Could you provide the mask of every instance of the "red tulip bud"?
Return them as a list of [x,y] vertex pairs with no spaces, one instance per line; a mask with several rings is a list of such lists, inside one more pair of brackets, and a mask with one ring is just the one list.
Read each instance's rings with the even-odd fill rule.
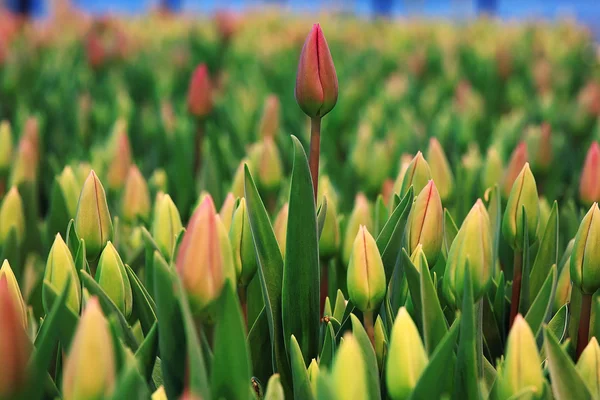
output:
[[319,24],[315,24],[307,37],[301,52],[298,67],[295,91],[295,97],[301,109],[310,117],[321,117],[328,113],[336,105],[338,94],[338,82],[334,64],[325,38]]
[[588,151],[586,157],[581,175],[579,191],[581,201],[588,204],[599,201],[600,199],[600,147],[598,142],[593,142]]
[[188,91],[188,111],[194,116],[198,118],[203,118],[209,115],[212,109],[212,86],[208,70],[206,64],[200,64],[195,70],[191,79]]

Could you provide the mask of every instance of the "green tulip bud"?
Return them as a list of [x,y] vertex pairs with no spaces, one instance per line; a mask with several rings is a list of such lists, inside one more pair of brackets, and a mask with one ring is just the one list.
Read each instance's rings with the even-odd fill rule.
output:
[[285,396],[282,384],[281,383],[280,375],[276,373],[271,376],[268,381],[266,389],[265,394],[264,400],[284,400]]
[[418,245],[421,244],[429,266],[434,266],[437,259],[440,253],[443,239],[443,210],[441,200],[436,185],[431,179],[416,198],[410,213],[407,240],[409,254],[412,254]]
[[115,304],[122,314],[127,318],[131,315],[133,302],[131,285],[124,265],[120,256],[111,242],[109,241],[101,254],[95,276],[96,280],[108,296]]
[[445,200],[449,199],[452,193],[454,184],[454,179],[453,174],[443,149],[437,138],[430,138],[429,145],[427,152],[427,158],[431,172],[432,178],[439,190],[441,199]]
[[77,205],[81,188],[75,174],[70,166],[66,166],[61,173],[57,178],[58,184],[63,194],[67,208],[69,213],[69,217],[72,218],[76,215]]
[[229,233],[233,254],[235,268],[239,281],[242,286],[247,286],[255,274],[257,267],[256,255],[245,199],[242,198],[233,216],[233,220]]
[[496,185],[501,183],[504,172],[503,162],[499,152],[498,152],[497,148],[493,146],[487,149],[487,154],[483,168],[482,177],[482,185],[485,189],[494,187]]
[[502,185],[503,189],[503,195],[508,198],[514,186],[514,183],[518,176],[522,171],[524,167],[527,162],[528,158],[527,146],[525,142],[521,142],[515,149],[512,154],[504,176]]
[[357,234],[361,225],[363,225],[368,229],[372,229],[373,223],[372,218],[367,199],[364,194],[360,193],[356,195],[354,207],[351,214],[346,223],[342,253],[342,259],[343,265],[347,267],[350,260],[350,257]]
[[283,169],[280,156],[279,151],[272,137],[265,137],[262,141],[254,145],[250,152],[250,162],[253,167],[253,170],[256,174],[258,183],[262,189],[268,192],[277,192],[283,178]]
[[321,174],[319,178],[318,194],[317,199],[322,199],[323,197],[327,197],[328,207],[330,203],[334,203],[335,205],[339,204],[339,196],[330,179],[327,175]]
[[378,366],[379,371],[382,371],[383,367],[384,359],[385,361],[388,345],[388,343],[381,316],[377,316],[377,318],[374,327],[374,347],[377,360]]
[[408,399],[419,379],[428,362],[428,358],[422,341],[416,326],[404,306],[399,311],[392,328],[386,368],[386,381],[389,394],[393,400],[399,400]]
[[90,164],[85,162],[78,163],[74,171],[80,186],[83,186],[87,178],[92,171],[92,168]]
[[589,343],[581,354],[579,359],[576,365],[576,369],[588,389],[592,395],[593,398],[598,398],[600,395],[600,387],[597,385],[600,380],[600,347],[596,338],[593,335]]
[[0,174],[5,175],[11,167],[13,155],[13,141],[11,127],[9,121],[1,121],[0,124]]
[[550,205],[545,197],[539,197],[539,219],[538,228],[536,233],[537,237],[541,238],[544,233],[551,214],[551,207]]
[[262,137],[275,137],[279,130],[280,120],[280,102],[278,97],[274,94],[270,94],[265,100],[263,111],[259,126],[259,132]]
[[350,299],[357,308],[363,312],[367,312],[375,310],[380,304],[384,297],[386,292],[386,278],[382,260],[378,248],[374,239],[365,227],[361,225],[353,245],[347,272],[347,283]]
[[429,165],[423,157],[422,153],[419,151],[409,165],[404,175],[400,192],[400,197],[403,197],[408,191],[412,185],[415,193],[420,193],[422,190],[432,178]]
[[[77,316],[79,314],[81,299],[81,290],[77,271],[70,251],[60,234],[57,234],[49,253],[44,274],[44,282],[51,285],[56,293],[60,294],[64,289],[68,279],[70,278],[66,304]],[[42,297],[44,308],[47,314],[51,310],[53,298],[47,291],[45,284],[42,291]]]
[[108,162],[107,182],[109,190],[119,190],[123,187],[132,164],[132,154],[131,147],[127,131],[127,122],[122,118],[117,120],[113,128],[111,136],[108,145],[109,149]]
[[522,250],[523,240],[523,207],[526,211],[528,235],[530,242],[535,241],[539,217],[539,201],[535,179],[532,173],[527,162],[516,179],[509,196],[507,206],[503,217],[502,230],[504,237],[514,250]]
[[562,306],[570,301],[571,293],[570,263],[570,257],[567,263],[563,267],[560,273],[557,284],[555,296],[553,300],[552,306],[553,316]]
[[8,260],[4,260],[2,265],[0,268],[0,280],[6,279],[8,290],[13,303],[16,307],[21,321],[24,328],[27,328],[28,324],[27,310],[27,306],[24,300],[20,289],[19,284],[9,264]]
[[282,256],[285,260],[286,247],[287,229],[287,225],[289,210],[289,205],[287,202],[281,209],[276,217],[273,228]]
[[161,385],[151,396],[151,400],[168,400],[165,389],[164,390],[164,385]]
[[149,180],[149,185],[151,189],[152,193],[164,192],[168,192],[168,176],[165,170],[161,168],[154,170]]
[[319,254],[321,259],[329,259],[338,254],[340,243],[340,232],[339,228],[336,204],[327,198],[327,208],[323,228],[319,242]]
[[122,216],[125,221],[130,222],[135,222],[138,218],[144,221],[148,220],[150,215],[151,203],[149,190],[146,182],[136,165],[132,165],[129,170],[125,183],[121,207],[122,205]]
[[573,250],[571,254],[570,271],[572,281],[575,286],[582,290],[583,293],[591,295],[600,288],[600,255],[597,245],[600,240],[600,210],[595,202],[583,219],[576,234]]
[[88,261],[96,261],[108,241],[112,239],[113,235],[113,226],[107,203],[104,189],[100,181],[92,169],[83,186],[79,199],[75,220],[75,232],[80,239],[84,239],[86,247],[86,254]]
[[168,262],[172,257],[177,238],[182,229],[182,224],[179,212],[176,206],[169,195],[162,193],[158,196],[154,212],[154,218],[152,226],[152,235],[159,249]]
[[14,229],[16,234],[17,244],[19,245],[23,242],[25,234],[25,219],[22,199],[16,187],[13,186],[6,195],[0,205],[0,244],[4,244],[8,238],[10,232]]
[[579,189],[579,197],[582,202],[586,204],[591,204],[596,201],[600,201],[600,145],[595,140],[590,146],[588,150],[580,176]]
[[228,193],[222,206],[219,212],[219,216],[225,227],[228,232],[231,228],[233,216],[235,210],[236,200],[232,193]]
[[319,366],[315,359],[313,358],[307,370],[313,395],[316,399],[317,395],[317,383],[319,372]]
[[245,174],[244,165],[247,164],[250,170],[253,171],[252,165],[248,159],[243,159],[238,166],[234,175],[230,192],[232,193],[235,198],[240,198],[245,196]]
[[364,360],[360,347],[356,339],[350,333],[346,333],[337,350],[332,369],[331,378],[334,386],[336,390],[338,399],[364,399],[368,398],[368,392],[366,378],[366,372]]
[[474,298],[479,299],[485,292],[493,274],[491,227],[487,210],[479,198],[476,203],[469,212],[450,247],[443,282],[443,291],[449,301],[460,307],[462,303],[462,296],[464,292],[465,274],[468,263],[472,282]]
[[515,319],[508,336],[506,348],[505,360],[500,371],[498,371],[497,386],[498,399],[502,400],[511,398],[526,388],[535,388],[532,398],[540,398],[544,390],[544,379],[541,366],[541,361],[535,338],[528,324],[523,317],[519,314]]
[[97,298],[92,297],[88,302],[76,330],[66,361],[63,372],[63,396],[64,400],[85,399],[102,399],[110,395],[114,388],[116,371],[114,356],[113,343],[107,322],[102,312]]

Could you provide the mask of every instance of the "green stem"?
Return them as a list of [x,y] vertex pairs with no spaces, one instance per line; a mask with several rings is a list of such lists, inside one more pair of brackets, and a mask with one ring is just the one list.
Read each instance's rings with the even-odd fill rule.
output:
[[593,295],[589,294],[583,294],[582,297],[581,312],[579,322],[578,334],[577,341],[577,350],[576,354],[578,359],[586,347],[589,342],[589,333],[591,312],[592,300]]
[[313,185],[315,204],[317,200],[318,184],[319,165],[320,147],[320,141],[321,119],[320,117],[315,117],[311,119],[311,132],[310,147],[309,164]]
[[365,329],[373,347],[375,350],[374,328],[373,315],[373,311],[367,311],[363,312],[363,320],[365,328]]
[[521,251],[515,250],[514,254],[513,275],[512,293],[511,300],[511,306],[509,324],[509,330],[512,325],[518,313],[519,307],[521,289],[522,277],[522,270],[523,256]]
[[480,379],[483,378],[484,371],[483,354],[483,299],[480,299],[476,304],[476,337],[477,355],[477,359],[478,375]]

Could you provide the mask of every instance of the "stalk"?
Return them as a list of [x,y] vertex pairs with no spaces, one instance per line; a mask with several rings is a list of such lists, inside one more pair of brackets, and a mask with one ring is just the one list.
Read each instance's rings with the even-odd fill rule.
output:
[[318,185],[319,162],[320,152],[320,141],[321,119],[320,117],[312,117],[311,120],[311,133],[310,146],[309,165],[312,179],[313,183],[313,187],[315,203],[317,199]]
[[363,320],[365,328],[365,329],[373,347],[375,350],[374,332],[373,311],[365,311],[367,312],[363,312]]
[[204,137],[204,121],[197,120],[196,127],[196,131],[194,145],[194,159],[193,170],[196,177],[199,173],[201,165],[202,159],[202,145]]
[[239,286],[238,289],[238,294],[245,324],[247,328],[248,326],[247,305],[247,287],[245,286]]
[[590,294],[582,294],[582,300],[581,311],[578,330],[577,345],[576,357],[578,360],[580,356],[589,342],[590,318],[591,317],[592,295]]
[[512,288],[511,305],[509,324],[509,328],[512,327],[513,322],[517,315],[518,314],[520,298],[522,278],[522,271],[523,255],[521,251],[515,250],[514,257],[514,269],[513,273],[514,275]]

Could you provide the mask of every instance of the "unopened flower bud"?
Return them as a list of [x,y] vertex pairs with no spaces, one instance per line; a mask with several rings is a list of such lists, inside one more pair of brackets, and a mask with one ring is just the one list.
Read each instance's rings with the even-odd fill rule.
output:
[[1,121],[0,124],[0,174],[5,175],[11,167],[13,154],[13,141],[11,127],[9,121]]
[[280,104],[279,99],[276,95],[272,94],[266,98],[260,123],[259,132],[262,137],[275,137],[279,130],[280,120]]
[[374,347],[378,365],[379,372],[383,370],[383,364],[386,358],[386,356],[388,345],[381,316],[377,316],[374,328]]
[[264,400],[284,400],[285,396],[280,376],[277,372],[269,378],[266,389]]
[[101,254],[95,275],[95,279],[104,291],[126,318],[130,317],[132,310],[133,303],[131,285],[124,265],[120,256],[111,242],[109,241]]
[[154,218],[152,226],[152,235],[159,249],[167,261],[171,260],[175,246],[176,240],[182,229],[182,224],[179,212],[171,198],[168,194],[162,194],[157,200],[154,212]]
[[368,398],[368,391],[365,364],[361,349],[356,339],[348,333],[343,336],[343,341],[340,345],[336,353],[331,374],[331,378],[339,399],[364,399]]
[[544,388],[544,379],[541,366],[541,362],[535,338],[528,323],[519,313],[516,317],[509,333],[507,341],[505,359],[501,369],[498,373],[498,398],[502,400],[511,398],[527,388],[534,388],[533,398],[539,398],[543,392]]
[[393,400],[399,400],[408,399],[419,379],[428,362],[428,358],[422,341],[416,326],[404,306],[399,311],[392,328],[386,368],[386,381],[388,390],[390,395]]
[[600,396],[600,387],[597,385],[600,377],[600,347],[596,337],[592,336],[588,344],[585,348],[576,364],[576,369],[594,399]]
[[437,138],[430,138],[429,145],[427,152],[427,158],[433,180],[439,190],[440,198],[444,200],[449,199],[452,193],[454,184],[454,178],[449,164],[443,149]]
[[360,226],[364,225],[367,229],[371,229],[373,225],[372,218],[367,199],[364,194],[360,193],[356,196],[353,210],[347,221],[345,230],[342,257],[343,265],[347,266],[352,252],[354,242],[359,231]]
[[598,246],[600,239],[600,210],[595,202],[583,219],[580,225],[576,235],[573,249],[571,254],[570,269],[571,278],[575,286],[582,290],[584,294],[593,294],[596,290],[600,289],[600,249]]
[[448,256],[443,283],[443,291],[449,301],[459,306],[462,302],[462,296],[464,292],[465,276],[468,264],[469,268],[470,280],[473,286],[473,294],[475,299],[479,299],[487,288],[493,274],[491,227],[487,210],[479,198],[476,203],[469,212],[451,245]]
[[504,175],[502,187],[503,189],[502,193],[507,199],[513,187],[515,181],[520,173],[527,162],[528,158],[528,152],[527,146],[525,142],[520,142],[513,152]]
[[[78,275],[72,255],[60,234],[57,234],[49,253],[44,274],[44,282],[51,285],[56,294],[61,294],[70,278],[66,304],[77,316],[79,314],[81,299],[81,290]],[[47,292],[46,285],[43,285],[42,298],[45,311],[48,313],[52,307],[52,302],[54,298]]]
[[246,158],[241,161],[236,170],[232,181],[232,185],[230,191],[235,198],[240,198],[245,196],[245,171],[244,166],[247,165],[250,170],[251,168],[250,161]]
[[301,109],[311,118],[323,116],[333,109],[337,101],[338,95],[338,82],[335,67],[325,38],[319,24],[315,24],[307,37],[301,52],[298,67],[295,90],[295,97]]
[[19,284],[11,268],[9,262],[5,259],[0,269],[0,280],[6,279],[7,284],[9,293],[13,303],[17,310],[23,327],[26,328],[28,324],[27,311],[27,306],[24,300],[20,289]]
[[348,291],[351,300],[356,307],[363,312],[372,311],[379,306],[385,295],[386,291],[386,278],[382,260],[375,240],[365,227],[361,225],[353,245],[347,272],[347,281]]
[[587,153],[581,174],[579,188],[579,196],[581,201],[587,204],[590,204],[594,202],[600,201],[600,147],[598,142],[593,142]]
[[93,297],[88,301],[77,327],[66,361],[63,372],[63,396],[65,400],[106,398],[113,390],[115,382],[116,368],[114,356],[113,343],[107,322],[103,314],[97,298]]
[[339,196],[330,179],[326,174],[320,174],[319,179],[318,194],[317,199],[323,199],[323,197],[327,197],[328,207],[330,203],[339,204]]
[[168,192],[168,178],[167,174],[164,169],[160,168],[153,171],[152,175],[149,180],[149,185],[152,193],[164,192]]
[[86,254],[88,261],[95,261],[108,241],[112,239],[113,233],[113,226],[107,203],[105,191],[100,181],[92,169],[83,186],[79,199],[75,220],[75,230],[77,235],[80,239],[84,239],[86,247]]
[[129,170],[125,184],[122,200],[122,217],[127,222],[133,222],[140,218],[144,222],[149,219],[151,205],[149,189],[145,180],[138,168],[134,165],[132,165]]
[[37,177],[37,168],[38,164],[37,153],[31,140],[29,140],[25,137],[22,137],[20,141],[14,161],[11,167],[11,174],[10,181],[11,185],[16,186],[24,182],[35,182]]
[[409,229],[407,235],[407,241],[409,254],[412,254],[418,245],[421,244],[429,266],[433,267],[441,251],[441,247],[443,238],[443,210],[440,197],[434,180],[430,180],[429,182],[418,195],[412,207],[409,219]]
[[551,128],[549,124],[545,123],[540,126],[532,127],[527,130],[526,134],[527,146],[531,151],[531,158],[532,168],[536,171],[544,172],[548,170],[552,161]]
[[280,156],[279,151],[272,137],[265,137],[262,141],[254,145],[250,152],[250,162],[257,177],[257,181],[261,188],[267,192],[275,192],[279,189],[283,176],[283,169]]
[[22,199],[16,187],[12,187],[6,195],[0,205],[0,244],[4,244],[8,238],[9,234],[14,230],[16,234],[17,244],[21,244],[23,241],[25,233],[25,219]]
[[336,205],[335,203],[327,198],[327,208],[322,232],[319,241],[319,254],[321,259],[328,259],[338,254],[340,243],[340,233]]
[[127,131],[127,122],[123,119],[119,119],[114,125],[109,145],[110,150],[109,161],[107,176],[107,182],[109,190],[120,190],[124,184],[132,162],[132,154],[131,147]]
[[236,200],[232,193],[228,193],[222,206],[219,212],[219,215],[227,231],[230,230],[233,217],[233,214],[235,210]]
[[273,227],[274,233],[278,242],[282,257],[285,259],[286,248],[287,230],[287,225],[289,210],[289,204],[286,202],[277,215]]
[[190,114],[197,118],[201,119],[206,117],[211,113],[213,105],[212,96],[212,84],[210,78],[208,69],[205,64],[200,64],[193,73],[188,90],[188,96],[187,103]]
[[535,241],[539,217],[539,201],[535,179],[532,173],[527,162],[516,179],[511,190],[505,212],[503,217],[502,230],[504,237],[513,249],[522,249],[523,243],[523,209],[525,209],[527,221],[527,226],[529,241],[533,242]]
[[70,166],[66,166],[61,173],[57,178],[57,181],[62,193],[69,213],[69,217],[72,218],[76,215],[77,205],[81,188],[75,174]]
[[501,183],[504,172],[503,162],[501,157],[496,147],[493,146],[488,148],[487,154],[483,168],[482,177],[482,185],[484,189],[492,188],[496,185]]
[[229,233],[232,248],[235,267],[239,282],[243,287],[247,286],[252,278],[253,278],[257,268],[257,263],[256,256],[245,199],[242,198],[233,216],[233,219]]
[[313,358],[307,370],[308,376],[309,378],[312,391],[315,398],[317,397],[317,380],[319,375],[320,369],[319,371],[319,366],[315,359]]
[[570,301],[571,293],[570,261],[570,257],[563,267],[560,273],[558,280],[556,289],[556,293],[552,305],[552,309],[553,315],[564,305]]
[[401,199],[408,191],[412,185],[415,193],[420,193],[422,189],[426,186],[428,182],[432,179],[429,165],[423,157],[422,153],[418,152],[409,165],[404,175],[400,192]]

